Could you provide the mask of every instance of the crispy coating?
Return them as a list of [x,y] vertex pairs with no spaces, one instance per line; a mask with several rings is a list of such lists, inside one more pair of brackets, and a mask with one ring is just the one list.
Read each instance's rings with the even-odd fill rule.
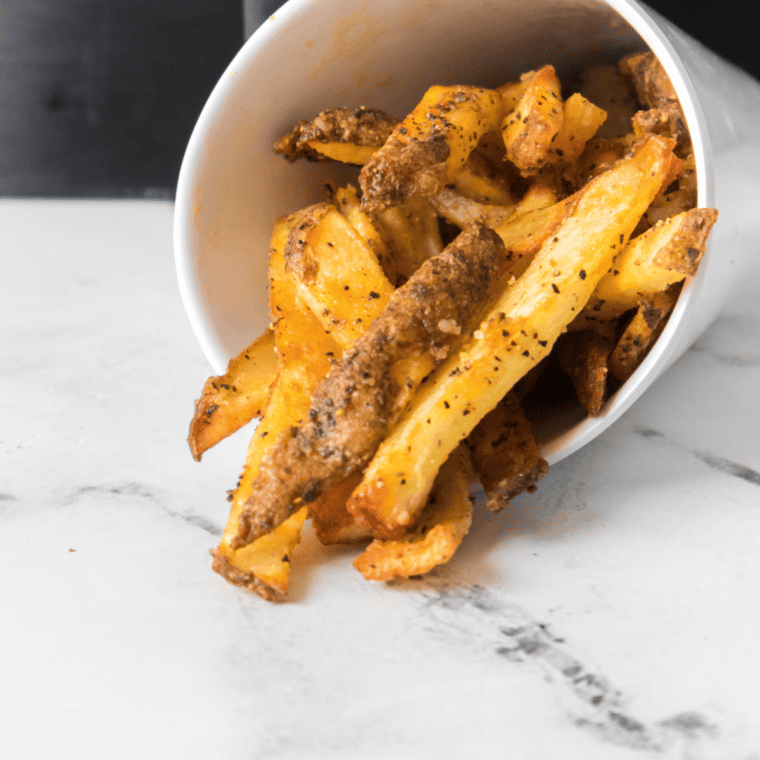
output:
[[327,109],[311,121],[301,120],[291,132],[278,139],[274,146],[274,152],[283,156],[292,162],[302,157],[315,161],[330,160],[312,147],[314,143],[343,143],[378,148],[383,145],[392,132],[398,121],[379,109],[361,107],[351,108]]
[[620,61],[620,68],[624,75],[628,77],[635,89],[640,102],[651,110],[645,113],[640,112],[634,117],[633,124],[638,136],[649,133],[658,134],[676,139],[678,148],[682,148],[690,142],[686,121],[673,85],[658,58],[651,52],[628,55]]
[[473,464],[487,497],[487,507],[494,512],[504,509],[514,497],[523,492],[535,492],[537,483],[548,470],[548,463],[542,458],[534,437],[532,426],[525,416],[515,390],[511,391],[495,408],[481,420],[467,439]]
[[504,255],[504,247],[497,235],[481,224],[461,234],[444,252],[428,260],[392,298],[386,308],[339,364],[335,365],[313,394],[311,406],[303,423],[283,432],[263,459],[250,496],[242,510],[233,547],[237,549],[279,525],[303,503],[310,503],[330,487],[363,467],[373,455],[422,377],[400,380],[393,368],[415,354],[429,353],[440,362],[459,338],[449,325],[467,325],[487,293]]

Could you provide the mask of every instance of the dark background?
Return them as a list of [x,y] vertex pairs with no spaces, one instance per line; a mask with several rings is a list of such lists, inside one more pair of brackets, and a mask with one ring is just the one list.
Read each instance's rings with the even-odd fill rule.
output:
[[[172,198],[184,149],[203,104],[244,38],[242,0],[0,0],[0,197],[143,197]],[[751,35],[739,32],[736,21],[740,16],[738,2],[692,2],[685,3],[653,2],[649,4],[705,44],[757,76],[760,72],[757,44],[743,41]],[[279,0],[260,1],[254,21],[262,21],[280,5]],[[746,18],[744,26],[755,27],[754,18]]]

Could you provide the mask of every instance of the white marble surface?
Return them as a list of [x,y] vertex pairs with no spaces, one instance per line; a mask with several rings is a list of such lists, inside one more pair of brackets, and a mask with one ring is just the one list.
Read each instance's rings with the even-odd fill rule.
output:
[[508,514],[478,514],[471,533],[451,563],[430,579],[389,585],[367,583],[350,566],[356,549],[321,547],[310,534],[294,557],[292,602],[277,607],[230,586],[210,572],[208,555],[226,518],[225,492],[236,479],[246,444],[244,432],[193,463],[184,442],[192,404],[209,370],[183,313],[173,271],[170,204],[161,202],[0,201],[3,243],[0,462],[0,755],[15,758],[227,758],[231,760],[338,758],[500,758],[752,760],[760,758],[760,423],[760,261],[710,331],[610,431],[548,473],[535,496],[522,498]]

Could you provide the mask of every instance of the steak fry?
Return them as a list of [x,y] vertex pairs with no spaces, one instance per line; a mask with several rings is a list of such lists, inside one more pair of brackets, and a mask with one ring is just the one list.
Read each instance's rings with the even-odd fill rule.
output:
[[[444,359],[485,298],[504,257],[504,247],[496,233],[479,224],[463,233],[440,254],[428,260],[393,296],[384,311],[316,389],[305,421],[282,432],[262,461],[250,495],[240,514],[238,534],[231,544],[238,549],[278,526],[303,504],[315,500],[323,491],[361,469],[370,459],[424,376],[440,361]],[[415,355],[433,357],[435,361],[410,362]]]

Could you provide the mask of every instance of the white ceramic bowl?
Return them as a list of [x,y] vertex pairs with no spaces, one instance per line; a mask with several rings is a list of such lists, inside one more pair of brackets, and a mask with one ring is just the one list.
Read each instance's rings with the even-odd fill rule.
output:
[[661,338],[630,380],[607,402],[600,417],[585,419],[576,411],[559,417],[538,433],[550,464],[570,454],[609,426],[681,355],[716,315],[744,262],[757,252],[760,218],[755,209],[760,188],[760,87],[755,80],[719,58],[646,7],[631,0],[495,0],[464,4],[459,0],[291,0],[251,36],[217,84],[201,114],[187,148],[178,183],[175,214],[175,257],[183,300],[199,342],[215,371],[221,373],[230,359],[267,327],[266,269],[269,238],[274,219],[322,199],[324,181],[341,176],[342,169],[331,164],[289,163],[272,153],[272,143],[300,118],[310,117],[327,107],[370,105],[400,116],[409,112],[429,85],[455,83],[494,87],[542,63],[553,63],[563,79],[590,62],[613,62],[629,51],[651,48],[662,61],[681,99],[695,148],[700,206],[718,207],[720,216],[698,275],[685,288]]

